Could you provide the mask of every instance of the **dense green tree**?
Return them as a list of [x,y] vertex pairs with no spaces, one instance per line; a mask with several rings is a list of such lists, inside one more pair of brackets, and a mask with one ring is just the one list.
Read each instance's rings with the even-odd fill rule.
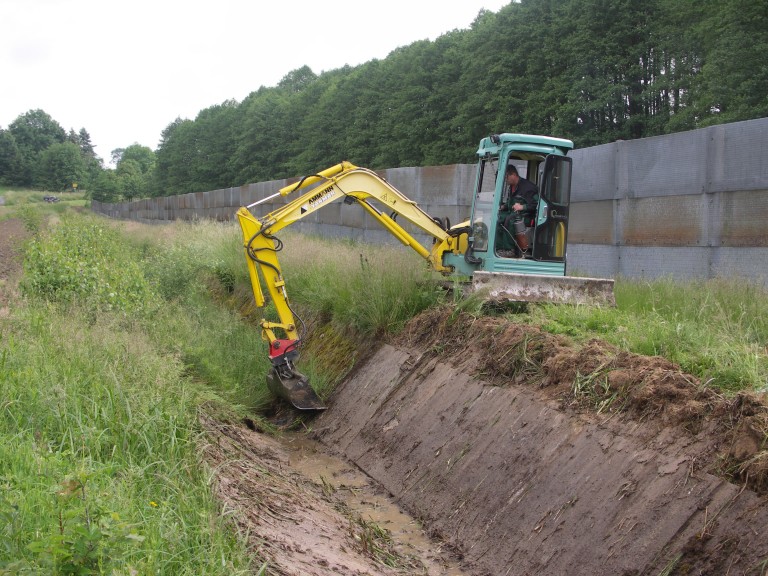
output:
[[154,169],[156,160],[156,155],[154,151],[148,147],[136,143],[124,149],[120,149],[119,156],[115,163],[118,170],[123,162],[128,161],[134,161],[138,165],[139,169],[142,174],[148,174]]
[[42,110],[36,109],[21,115],[10,124],[8,130],[13,136],[21,156],[21,164],[17,180],[20,185],[29,186],[36,184],[34,179],[36,174],[42,174],[37,168],[40,158],[40,154],[52,145],[65,142],[66,138],[66,133],[59,123],[54,120]]
[[64,142],[51,145],[40,153],[39,161],[36,167],[37,174],[35,180],[38,186],[51,191],[60,191],[71,190],[74,182],[83,187],[83,182],[88,174],[87,165],[79,146],[71,142]]
[[699,107],[705,125],[768,115],[768,15],[768,5],[765,1],[737,0],[718,2],[708,0],[702,3],[706,14],[707,30],[716,32],[702,41],[706,46],[706,56],[702,65],[700,83],[702,103]]
[[696,128],[717,122],[741,120],[768,115],[768,68],[764,55],[768,46],[768,5],[764,2],[726,0],[518,0],[496,12],[481,10],[468,29],[449,32],[432,41],[420,41],[395,49],[387,58],[316,75],[307,65],[290,72],[273,88],[261,87],[239,104],[230,102],[203,110],[194,121],[176,121],[166,132],[157,153],[157,180],[161,194],[201,190],[307,174],[345,159],[376,169],[409,165],[429,165],[471,161],[473,147],[482,136],[501,131],[544,133],[573,139],[578,147]]
[[239,118],[236,101],[227,101],[222,104],[210,107],[200,112],[194,122],[194,139],[195,145],[192,175],[192,185],[195,190],[210,190],[239,184],[231,167],[236,147],[234,136],[237,130]]
[[147,176],[142,170],[141,164],[137,160],[123,158],[115,170],[118,183],[118,189],[122,197],[128,201],[147,196],[148,186],[148,181]]
[[307,86],[311,84],[317,79],[317,75],[311,70],[311,68],[306,65],[298,69],[292,71],[285,75],[278,84],[277,88],[292,93],[299,93],[306,89]]
[[67,141],[76,144],[80,149],[82,153],[85,157],[94,158],[96,157],[95,149],[91,141],[90,135],[85,128],[81,128],[77,133],[71,128],[67,136]]
[[0,184],[11,185],[21,185],[22,157],[14,138],[12,134],[6,130],[0,129]]
[[157,195],[166,196],[196,191],[191,188],[193,168],[192,164],[195,150],[193,134],[194,130],[194,124],[192,120],[178,118],[163,130],[159,147],[156,156],[157,176],[156,180],[157,190]]
[[263,181],[282,177],[286,174],[285,165],[291,154],[289,150],[298,135],[289,133],[286,118],[287,96],[284,91],[263,88],[250,95],[241,105],[242,125],[236,136],[236,147],[234,159],[237,182],[242,183]]
[[98,201],[106,203],[111,203],[119,201],[121,196],[119,180],[115,170],[111,169],[105,169],[100,172],[95,179],[92,185],[92,189],[90,195],[92,199]]
[[110,153],[110,160],[113,165],[117,165],[121,159],[124,152],[125,152],[125,148],[115,148]]

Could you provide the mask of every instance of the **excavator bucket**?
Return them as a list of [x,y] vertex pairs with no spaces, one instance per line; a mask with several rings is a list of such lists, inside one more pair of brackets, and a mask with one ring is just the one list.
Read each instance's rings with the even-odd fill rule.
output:
[[287,401],[299,410],[306,411],[314,411],[327,409],[324,404],[311,387],[306,376],[294,370],[281,373],[277,368],[273,368],[267,375],[267,385],[269,390],[277,396]]
[[606,279],[564,276],[552,276],[486,272],[478,271],[473,274],[472,283],[474,292],[483,293],[488,300],[499,302],[548,302],[552,303],[615,307],[616,303],[613,289],[614,279]]

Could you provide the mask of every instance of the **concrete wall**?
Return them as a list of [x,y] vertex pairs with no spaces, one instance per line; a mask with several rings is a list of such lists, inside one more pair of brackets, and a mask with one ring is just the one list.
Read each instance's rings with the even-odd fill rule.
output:
[[[595,276],[705,278],[736,275],[768,284],[768,117],[664,136],[614,143],[573,151],[574,167],[568,254],[568,271]],[[267,197],[297,179],[250,184],[233,188],[118,204],[93,203],[93,210],[111,217],[152,222],[179,219],[210,218],[222,221],[233,220],[237,208]],[[420,168],[392,168],[378,173],[431,214],[457,223],[469,217],[475,165],[451,165]],[[394,242],[390,235],[358,207],[338,203],[324,208],[295,226],[306,233],[335,237],[348,237],[371,242]],[[283,197],[254,207],[255,215],[264,215],[283,203]]]

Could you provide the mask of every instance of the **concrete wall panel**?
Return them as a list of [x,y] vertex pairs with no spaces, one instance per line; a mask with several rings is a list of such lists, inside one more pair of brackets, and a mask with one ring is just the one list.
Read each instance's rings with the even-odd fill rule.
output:
[[709,277],[720,277],[727,278],[740,277],[761,283],[768,286],[768,248],[762,247],[737,248],[729,247],[716,248],[711,251],[711,261]]
[[673,247],[622,247],[620,250],[618,274],[625,277],[634,278],[656,279],[668,277],[676,279],[697,278],[709,278],[709,249],[704,247],[679,248]]
[[620,142],[620,161],[624,180],[619,188],[620,192],[626,185],[626,196],[641,198],[646,197],[697,194],[705,191],[707,179],[707,145],[710,139],[706,130],[695,131],[630,141]]
[[[618,275],[653,278],[663,276],[685,277],[740,276],[765,281],[768,259],[768,118],[669,135],[609,144],[573,151],[574,166],[569,231],[568,270],[602,278]],[[265,200],[299,178],[249,184],[239,187],[110,205],[93,201],[93,210],[114,218],[148,221],[205,218],[230,221],[239,207],[266,200],[250,210],[258,218],[284,205],[299,194]],[[396,168],[377,172],[432,216],[449,219],[455,225],[469,218],[476,165],[451,165],[421,168]],[[348,237],[380,244],[400,244],[360,207],[338,204],[328,206],[295,225],[294,229],[334,237]],[[431,246],[431,238],[403,220],[399,223],[426,247]]]
[[619,240],[619,244],[630,246],[689,246],[706,245],[706,197],[701,195],[689,195],[663,198],[645,198],[619,202],[619,212],[623,225],[623,233]]
[[720,199],[719,227],[720,231],[719,245],[734,247],[768,247],[768,190],[725,192],[718,195]]
[[571,205],[569,215],[568,238],[569,244],[575,243],[584,244],[613,244],[614,228],[614,200],[601,200],[575,203]]
[[582,149],[574,150],[570,155],[573,159],[572,202],[614,199],[617,195],[618,185],[616,179],[616,160],[618,152],[618,143],[614,143]]
[[567,252],[567,274],[605,278],[611,278],[615,276],[618,269],[620,248],[616,246],[580,243],[578,244],[569,244]]
[[457,165],[448,165],[444,166],[428,167],[417,169],[418,174],[418,192],[412,196],[405,187],[397,187],[411,199],[418,197],[418,203],[439,206],[456,206],[459,201],[459,191],[457,185]]
[[706,129],[710,139],[708,192],[735,190],[745,190],[768,189],[768,118],[714,126]]

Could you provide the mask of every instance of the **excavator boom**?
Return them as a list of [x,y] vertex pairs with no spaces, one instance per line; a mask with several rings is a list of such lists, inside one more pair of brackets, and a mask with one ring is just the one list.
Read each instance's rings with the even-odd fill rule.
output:
[[[255,301],[260,308],[266,304],[265,288],[277,311],[278,321],[261,320],[262,336],[269,344],[269,358],[273,366],[266,380],[271,391],[302,410],[317,410],[325,407],[305,378],[294,366],[303,337],[302,323],[290,305],[278,253],[283,245],[276,235],[284,228],[337,201],[358,205],[394,237],[424,258],[432,269],[450,277],[472,279],[472,288],[492,300],[547,302],[614,306],[613,280],[565,276],[565,262],[571,165],[566,153],[574,146],[570,141],[551,137],[510,134],[500,134],[483,139],[478,150],[479,164],[471,215],[468,221],[450,228],[428,214],[415,203],[374,172],[345,161],[282,188],[271,196],[239,209],[237,215],[242,230],[244,247]],[[519,174],[515,162],[536,182],[528,182],[527,188],[536,194],[525,217],[509,210],[521,210],[518,197],[514,197],[506,179],[510,173]],[[285,204],[263,216],[254,216],[252,209],[276,197],[294,196]],[[398,216],[433,239],[428,249],[397,221]]]

